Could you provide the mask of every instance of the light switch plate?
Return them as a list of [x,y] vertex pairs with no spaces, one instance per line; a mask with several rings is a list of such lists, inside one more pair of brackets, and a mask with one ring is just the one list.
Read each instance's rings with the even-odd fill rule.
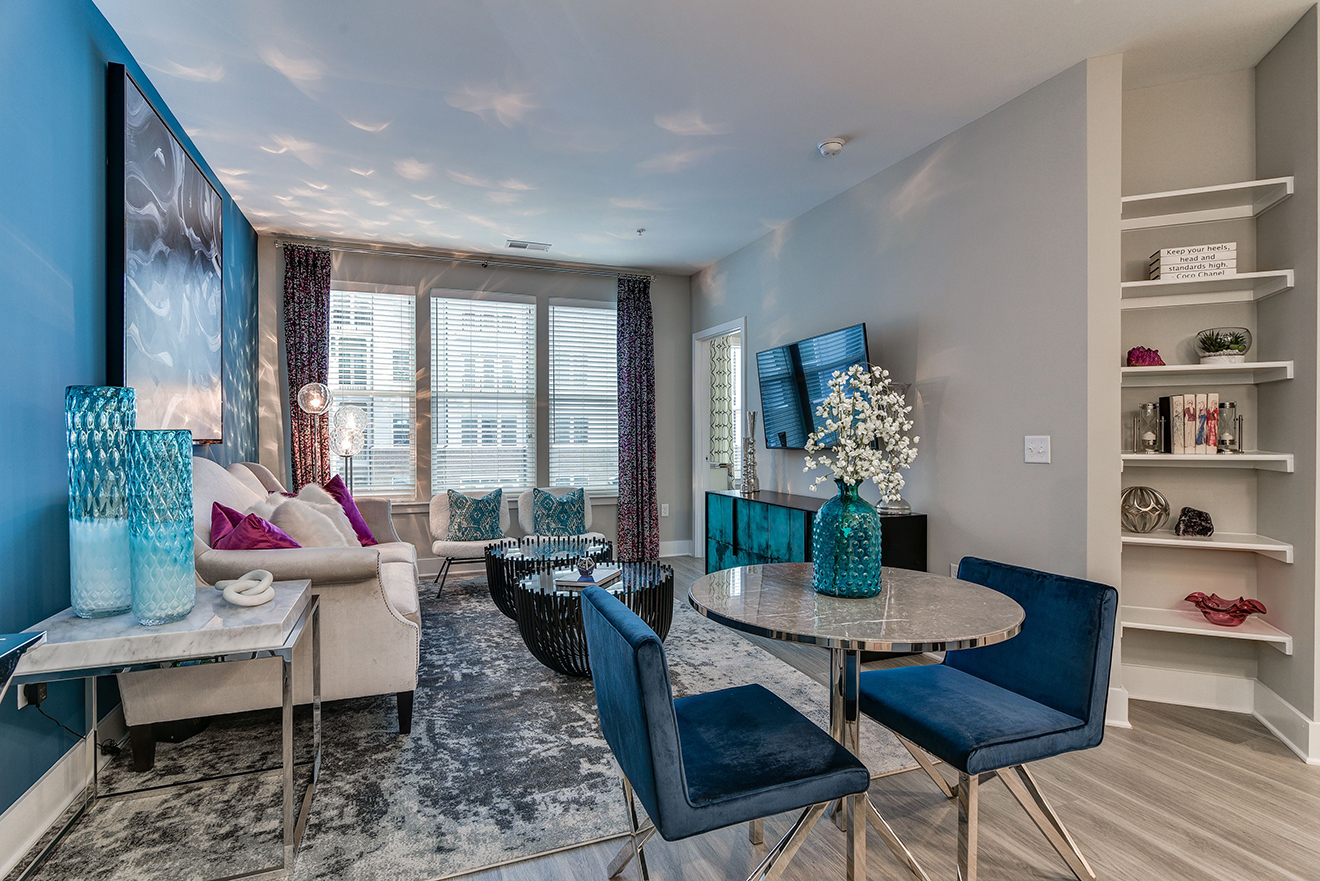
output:
[[1025,436],[1025,444],[1024,461],[1028,463],[1041,464],[1049,464],[1051,460],[1051,436]]
[[660,517],[669,517],[669,504],[660,504]]

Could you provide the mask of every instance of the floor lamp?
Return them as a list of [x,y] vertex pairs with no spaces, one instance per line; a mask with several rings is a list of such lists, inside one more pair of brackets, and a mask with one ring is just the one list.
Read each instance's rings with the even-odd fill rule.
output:
[[365,435],[367,416],[362,408],[350,405],[345,405],[338,408],[333,417],[330,442],[332,452],[342,457],[345,463],[344,473],[349,493],[353,493],[354,486],[353,469],[353,457],[362,451],[365,445]]
[[[318,382],[312,382],[301,386],[297,396],[297,402],[300,409],[305,413],[312,417],[313,437],[319,439],[319,417],[323,416],[330,408],[333,402],[333,395],[327,386]],[[318,467],[317,481],[322,482]]]

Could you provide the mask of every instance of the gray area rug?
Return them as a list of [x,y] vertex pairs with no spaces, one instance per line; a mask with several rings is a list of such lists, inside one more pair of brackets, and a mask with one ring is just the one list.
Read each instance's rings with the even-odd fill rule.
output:
[[[428,881],[619,835],[627,829],[619,780],[609,748],[600,734],[591,683],[549,671],[527,653],[514,623],[497,612],[481,578],[451,579],[438,602],[430,585],[424,585],[422,665],[412,736],[398,736],[393,697],[341,701],[324,705],[322,774],[293,879],[360,879],[364,881]],[[280,792],[277,774],[99,803],[38,871],[36,881],[198,879],[260,869],[280,860]],[[828,690],[787,664],[689,609],[681,579],[673,624],[666,645],[676,697],[755,682],[764,685],[825,727],[828,719]],[[103,791],[116,791],[279,764],[279,711],[225,716],[185,744],[160,744],[155,772],[135,775],[126,749],[103,774]],[[909,767],[912,759],[889,733],[864,720],[862,757],[874,775]],[[298,757],[310,756],[310,712],[299,710]]]

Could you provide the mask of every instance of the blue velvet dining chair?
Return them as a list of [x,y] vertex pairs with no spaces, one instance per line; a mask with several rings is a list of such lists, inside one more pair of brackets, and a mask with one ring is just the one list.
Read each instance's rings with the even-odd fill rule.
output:
[[[842,798],[848,827],[847,878],[865,879],[865,797],[870,775],[862,763],[815,724],[759,684],[673,699],[664,647],[656,634],[609,591],[593,586],[583,590],[581,604],[601,728],[621,768],[631,838],[607,869],[612,879],[636,856],[644,879],[650,878],[642,848],[655,831],[668,842],[747,822],[752,843],[762,844],[764,817],[802,808],[802,813],[782,840],[770,850],[748,879],[777,879],[829,804]],[[639,824],[633,794],[644,807],[649,823]]]
[[[896,734],[948,798],[957,798],[959,806],[958,849],[959,874],[963,881],[976,881],[978,786],[998,775],[1079,880],[1093,881],[1095,874],[1026,767],[1027,763],[1099,745],[1102,741],[1118,592],[1106,585],[966,556],[959,565],[958,578],[992,588],[1015,599],[1026,612],[1021,634],[1005,642],[976,649],[948,652],[942,664],[864,672],[860,678],[860,709]],[[948,763],[960,773],[957,785],[950,785],[922,750]]]

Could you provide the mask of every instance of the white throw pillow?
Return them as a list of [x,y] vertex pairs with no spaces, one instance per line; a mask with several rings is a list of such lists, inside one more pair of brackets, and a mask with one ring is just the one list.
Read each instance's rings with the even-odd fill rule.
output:
[[285,498],[274,510],[268,520],[287,534],[302,547],[338,547],[347,546],[348,542],[333,520],[315,506],[296,498]]
[[328,517],[339,531],[348,546],[361,546],[361,542],[340,503],[322,487],[316,484],[308,484],[299,491],[297,500],[312,506],[316,510]]

